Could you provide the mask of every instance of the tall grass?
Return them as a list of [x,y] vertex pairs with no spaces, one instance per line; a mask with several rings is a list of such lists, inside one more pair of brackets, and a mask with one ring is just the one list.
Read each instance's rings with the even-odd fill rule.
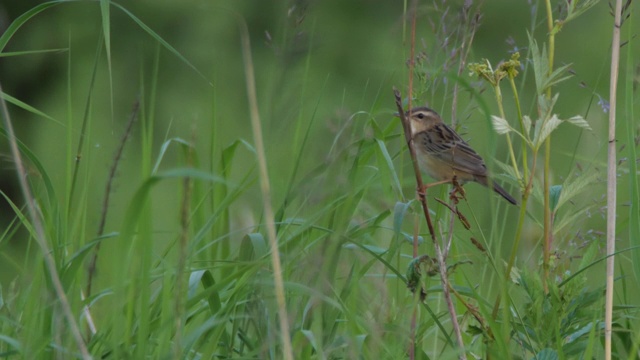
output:
[[[474,52],[475,31],[493,25],[481,23],[483,7],[475,3],[417,2],[413,89],[405,105],[429,103],[446,117],[481,152],[498,181],[521,191],[521,208],[509,208],[492,195],[467,185],[468,198],[457,205],[460,216],[436,200],[446,198],[447,186],[428,190],[433,235],[426,230],[400,122],[392,116],[391,80],[382,81],[371,101],[363,95],[356,111],[329,112],[338,106],[322,97],[302,97],[288,104],[286,115],[261,104],[288,91],[303,94],[330,91],[311,87],[316,56],[311,45],[305,49],[305,62],[296,76],[302,90],[264,75],[255,29],[233,35],[238,60],[244,50],[249,103],[241,90],[230,114],[222,110],[233,85],[218,81],[227,69],[215,68],[211,77],[179,50],[127,7],[103,0],[95,5],[101,24],[87,84],[76,80],[74,66],[81,50],[71,45],[66,49],[68,93],[64,121],[4,93],[6,99],[30,115],[65,124],[63,144],[68,158],[63,165],[47,163],[47,154],[27,139],[15,139],[6,124],[4,134],[26,161],[26,168],[16,170],[26,190],[25,207],[12,202],[15,218],[0,234],[0,256],[17,277],[0,288],[0,358],[107,358],[209,359],[216,358],[375,359],[426,358],[538,359],[601,358],[604,353],[604,262],[597,219],[603,204],[593,193],[600,190],[595,160],[586,171],[572,162],[582,157],[578,147],[567,155],[556,142],[566,130],[572,137],[598,131],[596,113],[574,116],[559,113],[565,97],[563,85],[571,81],[569,66],[555,64],[553,42],[571,34],[573,24],[595,4],[584,0],[537,8],[550,13],[540,25],[534,16],[526,52],[483,60]],[[640,346],[637,324],[637,278],[638,192],[634,108],[634,33],[628,19],[623,105],[627,162],[620,164],[620,178],[629,183],[629,212],[618,212],[618,236],[626,242],[615,255],[621,277],[614,283],[619,306],[613,308],[612,357],[634,359]],[[105,123],[124,124],[136,99],[121,97],[116,46],[122,40],[112,35],[115,12],[126,18],[153,44],[136,66],[138,75],[127,84],[139,93],[139,111],[130,131],[118,125],[110,127],[118,141],[104,158],[95,144],[112,145],[101,137]],[[171,60],[181,64],[205,90],[202,123],[183,115],[166,128],[162,91],[175,84]],[[300,36],[303,18],[312,16],[313,8],[298,7],[288,12],[287,29],[267,43],[281,54],[302,38],[313,44],[320,35]],[[27,24],[39,22],[37,15],[61,4],[59,12],[79,4],[57,1],[39,5],[15,20],[0,39],[0,50]],[[9,240],[25,243],[31,260],[11,257],[6,250]],[[446,267],[438,267],[431,236],[444,241]],[[553,158],[563,158],[571,169],[560,179]],[[242,128],[241,136],[228,136],[232,128]],[[443,293],[450,292],[450,306],[443,301]],[[461,327],[458,335],[452,332],[456,320]],[[446,273],[444,287],[438,273]],[[83,98],[73,96],[82,88]],[[73,116],[78,105],[82,115]]]

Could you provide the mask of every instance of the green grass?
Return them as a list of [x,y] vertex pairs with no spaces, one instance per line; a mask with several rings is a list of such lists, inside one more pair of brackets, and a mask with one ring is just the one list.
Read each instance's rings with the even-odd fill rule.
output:
[[[400,123],[394,116],[392,86],[404,87],[408,73],[403,69],[408,44],[403,48],[401,27],[366,46],[395,51],[395,66],[363,83],[359,77],[345,77],[351,58],[333,62],[328,50],[339,35],[328,35],[321,8],[295,9],[291,14],[308,17],[307,23],[264,10],[265,22],[274,21],[270,42],[261,42],[264,30],[250,21],[257,18],[246,3],[194,13],[188,30],[202,35],[206,16],[216,16],[209,26],[219,27],[210,47],[220,46],[232,60],[220,61],[216,52],[190,58],[186,53],[202,51],[203,43],[183,34],[161,31],[162,19],[107,1],[86,4],[62,2],[42,3],[18,17],[0,38],[0,49],[11,58],[62,56],[64,73],[58,85],[63,94],[31,103],[5,93],[13,125],[25,116],[42,126],[32,136],[21,130],[18,143],[45,232],[40,235],[22,200],[2,190],[14,213],[2,215],[7,224],[0,234],[0,359],[83,358],[51,279],[58,277],[89,353],[95,359],[213,359],[284,358],[267,224],[275,224],[293,356],[297,359],[408,359],[410,339],[415,338],[415,359],[491,358],[496,359],[601,359],[603,352],[604,307],[603,197],[604,161],[593,139],[606,143],[606,129],[596,124],[603,117],[595,106],[584,116],[592,126],[592,133],[567,124],[553,129],[551,207],[554,241],[549,259],[543,260],[542,154],[538,160],[531,196],[521,212],[473,183],[465,187],[468,196],[458,207],[471,224],[470,231],[433,197],[447,199],[447,186],[428,190],[438,240],[453,238],[447,264],[465,350],[457,347],[439,276],[429,276],[431,261],[413,268],[412,243],[417,238],[420,254],[436,258],[420,205],[415,199],[415,183]],[[417,29],[426,44],[437,50],[418,61],[413,103],[427,101],[447,117],[457,88],[458,129],[484,157],[498,180],[516,194],[524,183],[514,170],[504,135],[510,134],[520,175],[532,170],[533,151],[545,138],[520,139],[519,111],[535,119],[540,95],[550,83],[561,95],[554,110],[567,120],[574,112],[559,73],[544,79],[546,56],[537,50],[521,53],[522,71],[497,99],[490,85],[480,84],[448,56],[469,40],[470,24],[459,21],[460,7],[443,8],[420,2],[418,22],[449,31],[432,33],[426,25]],[[640,343],[637,321],[639,211],[636,161],[620,163],[616,300],[614,312],[614,358],[635,359]],[[274,216],[265,217],[256,148],[251,132],[239,33],[221,29],[237,14],[248,19]],[[46,22],[52,8],[73,14],[81,6],[95,10],[97,27],[86,44],[77,29],[64,35],[64,40],[46,49],[13,48],[29,25]],[[621,157],[636,159],[638,122],[633,117],[637,97],[632,16],[625,25],[628,40],[621,103]],[[36,237],[46,241],[55,262],[55,273],[46,267]],[[504,117],[512,129],[497,134],[491,126],[491,115]],[[538,25],[530,35],[542,50],[547,39],[544,25]],[[128,140],[124,134],[135,101],[141,105]],[[576,36],[571,26],[583,26],[578,17],[557,34],[558,39]],[[410,278],[425,295],[424,302],[406,286]],[[96,273],[90,281],[87,269],[97,251]],[[480,63],[482,58],[471,50],[466,61]],[[497,59],[510,57],[502,52],[489,59],[497,70]],[[119,28],[131,29],[133,46]],[[473,4],[472,11],[493,11]],[[385,63],[382,55],[367,58]],[[588,12],[607,10],[600,4]]]

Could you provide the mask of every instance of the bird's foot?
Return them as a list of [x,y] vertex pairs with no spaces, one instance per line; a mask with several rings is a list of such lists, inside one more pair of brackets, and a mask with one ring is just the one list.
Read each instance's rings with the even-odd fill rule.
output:
[[455,175],[451,181],[453,187],[449,195],[451,201],[452,200],[453,201],[456,206],[460,200],[461,199],[465,199],[465,192],[461,184],[456,179]]

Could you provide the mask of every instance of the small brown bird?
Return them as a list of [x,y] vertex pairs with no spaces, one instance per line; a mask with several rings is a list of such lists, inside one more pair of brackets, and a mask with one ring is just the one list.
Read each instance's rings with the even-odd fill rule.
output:
[[[454,177],[461,184],[472,181],[476,182],[488,187],[488,174],[486,166],[482,158],[452,129],[444,123],[439,115],[433,110],[427,107],[418,107],[407,111],[405,115],[410,124],[413,143],[421,169],[439,183],[451,182]],[[517,205],[517,201],[512,196],[496,183],[492,182],[493,190],[499,194],[512,204]]]

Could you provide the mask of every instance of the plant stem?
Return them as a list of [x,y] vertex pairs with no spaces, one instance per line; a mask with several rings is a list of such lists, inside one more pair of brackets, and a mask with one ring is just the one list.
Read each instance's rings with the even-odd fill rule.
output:
[[[522,134],[529,140],[528,131],[530,129],[525,129],[521,107],[520,103],[517,89],[515,84],[514,77],[508,76],[509,83],[513,92],[520,126]],[[522,185],[525,185],[528,177],[528,170],[527,147],[523,145],[522,150],[522,160],[523,172]]]
[[[443,288],[443,295],[447,304],[448,309],[452,323],[454,334],[456,335],[457,343],[462,352],[461,352],[458,359],[466,360],[466,354],[464,351],[464,344],[461,333],[460,327],[455,309],[452,302],[451,295],[448,289],[449,285],[446,262],[439,244],[436,237],[435,232],[427,204],[426,194],[419,193],[419,198],[427,224],[434,246],[438,260],[438,265],[440,269],[441,280]],[[400,92],[394,88],[394,94],[396,99],[396,103],[402,123],[406,142],[410,152],[418,189],[420,191],[424,190],[424,185],[412,139],[409,121],[406,117],[402,105],[402,98]]]
[[274,280],[275,292],[278,309],[278,314],[280,325],[280,335],[283,347],[282,353],[284,360],[293,360],[293,356],[286,305],[281,263],[279,253],[278,243],[274,221],[274,215],[271,202],[271,196],[270,185],[260,118],[257,100],[254,71],[248,28],[244,20],[239,19],[241,31],[242,50],[246,79],[247,92],[249,101],[250,115],[253,134],[258,161],[265,222],[269,241]]
[[[56,263],[48,244],[45,231],[37,207],[36,199],[34,198],[27,180],[28,176],[20,155],[16,137],[13,128],[6,103],[4,99],[0,98],[0,113],[4,121],[8,141],[18,177],[18,179],[35,232],[34,236],[39,247],[43,254],[45,266],[49,274],[52,284],[61,307],[79,351],[83,359],[90,359],[92,358],[83,339],[78,325],[76,321],[56,267]],[[3,93],[2,88],[0,85],[0,93]]]
[[[516,177],[520,180],[520,174],[518,168],[516,159],[513,148],[512,142],[509,134],[506,134],[507,143],[513,168],[516,173]],[[494,90],[496,97],[497,102],[499,109],[500,115],[504,120],[506,117],[502,102],[502,96],[500,87],[499,82],[494,86]]]
[[610,107],[609,111],[608,154],[607,197],[607,247],[606,284],[605,311],[605,359],[610,360],[612,348],[611,340],[612,330],[612,316],[614,281],[614,263],[616,222],[616,193],[617,187],[616,170],[616,103],[620,45],[620,35],[622,4],[622,0],[617,0],[615,9],[612,45],[610,80]]
[[[411,3],[411,28],[410,49],[409,72],[408,104],[408,108],[412,109],[412,96],[415,59],[415,39],[417,11],[417,0],[413,0]],[[415,360],[416,335],[417,315],[417,309],[414,308],[411,319],[410,334],[409,360]],[[417,222],[414,228],[414,233],[412,247],[412,253],[414,260],[418,255],[418,248],[419,244],[418,239],[418,229]],[[416,165],[415,158],[415,153],[411,153],[411,156],[415,170]],[[406,136],[408,130],[404,120],[403,120],[403,127]],[[429,219],[427,219],[430,231],[432,231],[433,226],[431,224]],[[401,108],[400,110],[402,119],[404,119],[404,115]],[[410,143],[409,146],[411,148]]]
[[[551,144],[551,134],[546,138],[544,148],[545,150],[544,154],[543,189],[543,202],[544,206],[543,219],[544,228],[543,257],[543,287],[546,294],[548,291],[548,285],[550,252],[552,240],[550,197],[550,166]],[[553,71],[553,66],[555,46],[555,39],[553,17],[551,4],[551,0],[546,0],[547,24],[549,34],[548,57],[548,74],[551,75]],[[547,87],[547,99],[551,99],[551,87]]]

